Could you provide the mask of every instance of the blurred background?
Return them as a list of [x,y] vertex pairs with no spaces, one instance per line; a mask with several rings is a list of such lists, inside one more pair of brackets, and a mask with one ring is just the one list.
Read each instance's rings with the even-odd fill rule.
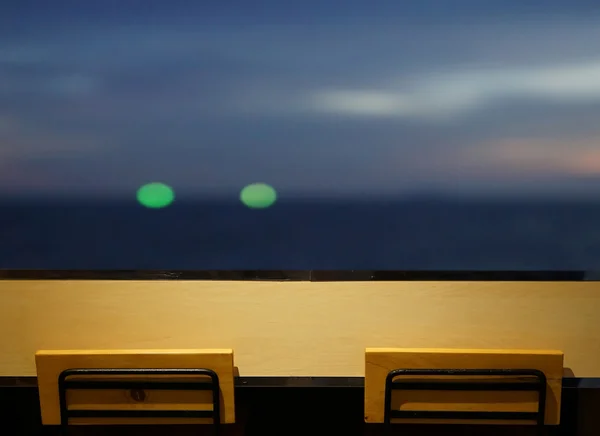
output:
[[[597,1],[467,0],[305,0],[301,2],[261,1],[105,0],[99,3],[70,0],[5,0],[0,7],[0,268],[77,269],[385,269],[424,270],[600,270],[600,5]],[[175,200],[159,208],[140,203],[139,188],[159,181],[172,189]],[[276,192],[276,201],[248,203],[240,200],[243,187],[264,182]]]

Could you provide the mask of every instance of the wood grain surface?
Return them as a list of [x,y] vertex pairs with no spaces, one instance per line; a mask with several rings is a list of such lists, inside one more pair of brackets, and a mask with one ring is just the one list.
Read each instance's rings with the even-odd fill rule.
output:
[[34,354],[39,349],[151,349],[230,348],[235,350],[237,366],[242,376],[364,376],[364,350],[368,347],[425,348],[557,349],[565,353],[565,365],[577,377],[600,377],[600,282],[274,282],[264,281],[54,281],[2,280],[0,284],[0,376],[32,376],[36,374]]

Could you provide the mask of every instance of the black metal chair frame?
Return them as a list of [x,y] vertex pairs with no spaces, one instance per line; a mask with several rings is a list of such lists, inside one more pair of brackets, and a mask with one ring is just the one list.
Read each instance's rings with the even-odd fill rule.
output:
[[[196,369],[117,369],[67,369],[60,373],[58,380],[61,428],[64,436],[68,434],[69,418],[212,418],[215,436],[219,435],[221,422],[220,399],[220,388],[218,374],[212,370],[200,368]],[[213,410],[69,410],[67,402],[67,391],[72,390],[106,390],[108,389],[155,390],[181,390],[212,391]],[[202,381],[152,381],[144,380],[136,381],[135,378],[150,376],[206,376],[210,378],[210,382]],[[132,376],[128,379],[94,380],[87,380],[83,376]],[[81,376],[76,379],[68,380],[75,376]]]
[[[392,419],[445,419],[490,420],[519,420],[536,421],[539,436],[544,435],[547,382],[546,376],[542,371],[529,369],[511,369],[499,370],[477,369],[397,369],[388,373],[385,384],[385,399],[384,420],[386,435],[391,431]],[[538,410],[534,412],[495,412],[473,411],[412,411],[392,410],[392,392],[401,390],[472,391],[534,391],[538,393]],[[510,382],[503,380],[493,381],[487,380],[483,381],[441,380],[395,380],[402,376],[421,376],[425,377],[440,376],[485,377],[525,377],[524,381]]]

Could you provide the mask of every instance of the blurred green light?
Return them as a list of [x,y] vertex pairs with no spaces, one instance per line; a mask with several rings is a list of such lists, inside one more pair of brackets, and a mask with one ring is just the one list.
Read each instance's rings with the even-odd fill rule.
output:
[[175,197],[173,189],[165,184],[156,182],[154,183],[150,183],[143,186],[137,191],[137,199],[140,204],[148,208],[157,209],[163,208],[168,206],[174,201]]
[[240,194],[240,201],[246,206],[253,209],[261,209],[270,207],[277,201],[277,194],[274,188],[269,185],[262,183],[254,183],[243,188]]

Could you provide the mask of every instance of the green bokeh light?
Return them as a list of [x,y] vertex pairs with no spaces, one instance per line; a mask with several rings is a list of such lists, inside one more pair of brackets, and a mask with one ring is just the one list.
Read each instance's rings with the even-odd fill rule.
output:
[[157,209],[166,207],[173,203],[175,197],[173,189],[165,184],[156,182],[143,185],[137,192],[137,199],[140,204],[148,208]]
[[277,201],[277,194],[274,188],[269,185],[262,183],[254,183],[243,188],[240,194],[240,201],[246,206],[253,209],[261,209],[270,207]]

